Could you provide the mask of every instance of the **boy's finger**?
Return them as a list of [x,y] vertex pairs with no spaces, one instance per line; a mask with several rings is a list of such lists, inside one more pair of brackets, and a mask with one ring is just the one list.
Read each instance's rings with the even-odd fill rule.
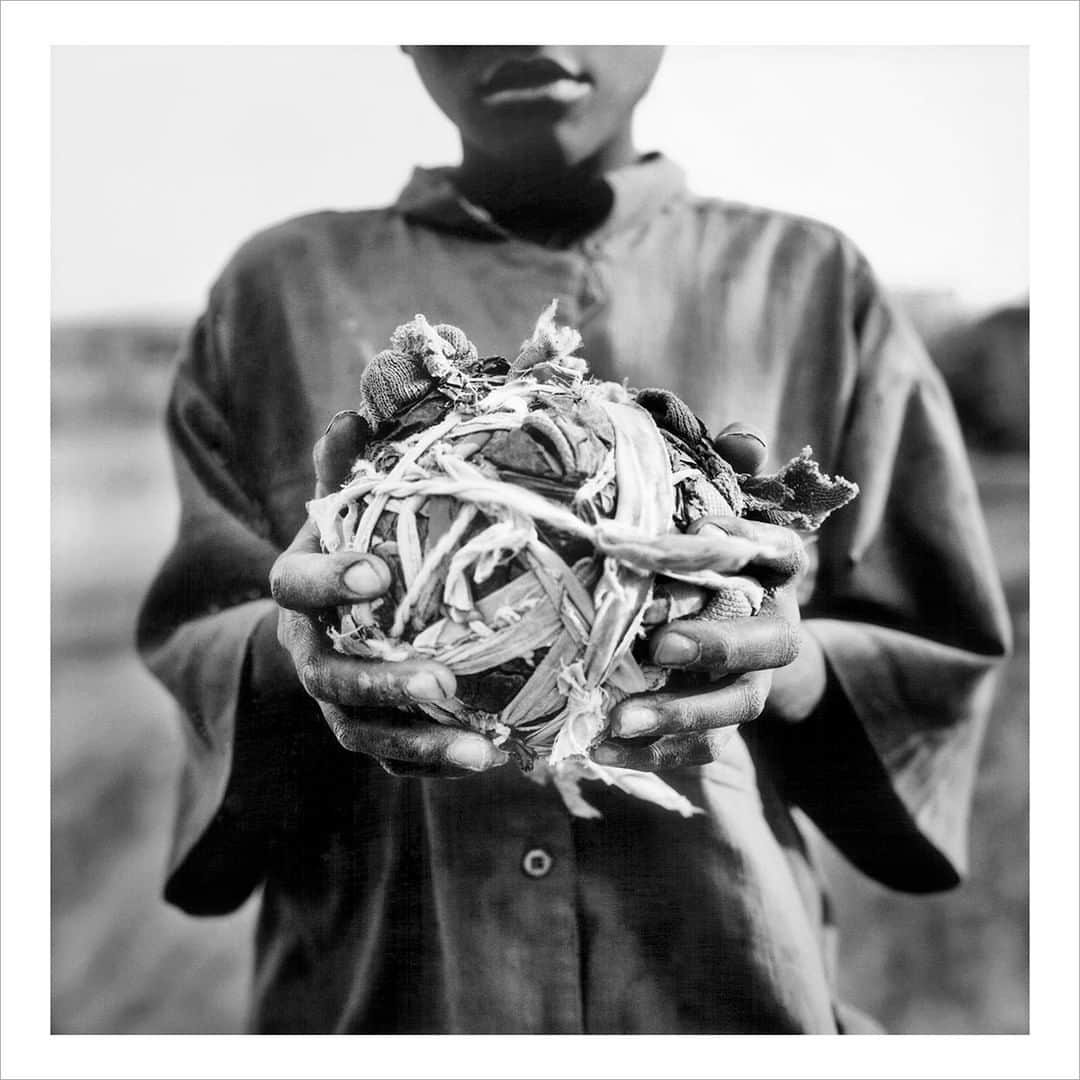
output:
[[692,522],[686,530],[689,535],[714,532],[751,541],[767,549],[768,553],[756,558],[749,564],[744,572],[757,576],[767,585],[778,584],[801,575],[806,567],[806,557],[802,539],[795,531],[779,526],[740,518],[723,516],[707,516]]
[[448,767],[436,765],[407,763],[388,759],[377,759],[381,767],[392,776],[409,779],[421,779],[425,778],[440,779],[459,779],[469,775],[474,771],[458,767]]
[[730,726],[698,732],[664,736],[644,746],[606,742],[595,749],[591,756],[599,765],[607,765],[647,772],[657,772],[688,766],[706,765],[718,759],[734,735],[737,728]]
[[348,410],[336,414],[315,446],[313,452],[313,459],[316,476],[316,497],[320,498],[340,488],[348,478],[353,464],[362,453],[371,433],[370,427],[361,415],[354,411]]
[[389,589],[392,580],[391,573],[385,562],[375,555],[350,552],[326,554],[299,547],[295,544],[275,561],[270,574],[271,594],[279,606],[296,611],[316,611],[381,596]]
[[707,672],[718,676],[783,667],[793,662],[798,656],[800,639],[797,621],[762,614],[758,616],[723,620],[713,619],[686,618],[670,623],[654,632],[649,641],[650,654],[655,662],[664,667]]
[[707,730],[749,722],[761,715],[771,684],[771,675],[767,672],[753,672],[742,676],[719,688],[681,695],[669,693],[649,695],[636,695],[626,700],[614,709],[610,718],[612,736],[617,739],[631,739]]
[[756,426],[740,422],[736,422],[725,427],[712,442],[717,453],[727,461],[737,473],[754,475],[763,468],[767,455],[767,442],[763,433]]
[[456,680],[452,672],[443,665],[431,661],[411,660],[396,662],[364,659],[335,652],[322,628],[315,619],[301,613],[285,613],[279,623],[279,639],[291,656],[304,691],[318,701],[351,708],[399,707],[414,703],[445,701],[456,694]]
[[351,708],[398,707],[414,703],[443,702],[456,694],[456,681],[452,673],[442,665],[422,660],[394,662],[361,659],[332,652],[316,652],[307,656],[297,667],[299,678],[306,692],[317,700]]
[[483,736],[391,712],[368,712],[361,715],[352,715],[332,707],[325,707],[323,711],[331,728],[341,745],[350,751],[364,753],[395,765],[414,766],[428,770],[430,774],[448,771],[480,772],[509,762],[509,755]]

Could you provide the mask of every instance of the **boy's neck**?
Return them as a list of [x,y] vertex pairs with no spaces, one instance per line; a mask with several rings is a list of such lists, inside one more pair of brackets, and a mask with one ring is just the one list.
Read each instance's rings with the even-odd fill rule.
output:
[[547,246],[565,246],[598,227],[610,213],[613,201],[612,191],[603,178],[609,171],[634,162],[638,155],[628,130],[618,139],[607,144],[596,154],[575,165],[544,167],[535,160],[510,165],[490,158],[474,147],[463,143],[463,162],[454,174],[457,187],[469,201],[484,209],[502,226],[521,238]]

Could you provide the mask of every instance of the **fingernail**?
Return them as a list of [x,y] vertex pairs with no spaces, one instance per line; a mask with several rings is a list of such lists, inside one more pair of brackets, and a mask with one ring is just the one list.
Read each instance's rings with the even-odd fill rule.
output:
[[767,456],[767,443],[762,433],[751,425],[739,424],[731,424],[722,431],[714,441],[715,448],[728,462],[737,473],[754,474],[763,466]]
[[724,427],[718,434],[717,439],[733,437],[747,439],[763,446],[767,445],[767,441],[761,430],[750,424],[734,422]]
[[594,749],[591,753],[591,758],[598,764],[615,766],[619,765],[622,759],[622,751],[619,749],[605,742]]
[[663,636],[654,651],[654,658],[657,663],[663,666],[681,666],[689,664],[697,660],[700,655],[700,644],[696,641],[683,635],[672,632]]
[[324,435],[329,433],[332,428],[338,423],[338,421],[347,416],[357,416],[360,414],[355,410],[342,410],[335,414],[331,419],[324,432]]
[[509,759],[509,754],[479,739],[458,739],[448,745],[446,753],[450,761],[459,766],[474,771],[482,771],[494,766],[506,763]]
[[368,598],[379,595],[385,591],[388,585],[382,573],[369,561],[361,560],[349,567],[344,574],[342,579],[344,587],[359,598]]
[[442,701],[452,696],[454,690],[446,688],[434,673],[427,671],[423,671],[415,674],[408,679],[405,685],[405,690],[409,697],[419,701],[432,702]]
[[641,706],[629,706],[618,712],[614,718],[613,725],[616,734],[621,737],[630,738],[646,734],[655,730],[659,724],[659,717],[652,709]]

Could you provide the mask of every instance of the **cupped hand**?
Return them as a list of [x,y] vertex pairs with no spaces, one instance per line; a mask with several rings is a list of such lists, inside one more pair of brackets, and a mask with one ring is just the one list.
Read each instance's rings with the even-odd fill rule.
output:
[[[715,761],[739,725],[757,719],[766,709],[791,723],[806,718],[820,699],[825,687],[824,662],[816,642],[800,633],[800,611],[795,591],[807,563],[801,538],[789,529],[733,517],[709,517],[696,522],[690,533],[714,530],[760,542],[774,553],[746,567],[745,575],[757,578],[767,591],[760,612],[752,617],[729,619],[688,617],[672,621],[653,632],[648,643],[652,661],[676,672],[665,692],[631,696],[611,712],[609,737],[591,754],[597,763],[651,772]],[[740,473],[755,473],[763,466],[767,449],[763,435],[750,424],[731,424],[716,438],[715,447]]]
[[[456,695],[456,678],[446,666],[419,658],[392,662],[341,655],[333,649],[322,618],[339,606],[374,599],[386,593],[392,580],[389,568],[377,556],[352,552],[323,553],[314,524],[308,521],[272,567],[270,579],[272,594],[279,607],[278,639],[291,658],[304,691],[315,700],[335,737],[345,749],[374,757],[388,771],[397,775],[457,777],[503,765],[510,757],[482,735],[449,727],[403,711],[407,706],[444,701]],[[314,450],[318,496],[339,488],[370,433],[359,414],[343,413],[336,417]]]
[[697,678],[671,680],[679,689],[632,696],[618,705],[610,715],[610,738],[592,752],[596,763],[650,771],[705,764],[716,759],[737,726],[755,719],[763,712],[772,684],[774,670],[792,663],[800,653],[799,608],[795,597],[796,585],[805,563],[801,539],[791,530],[743,519],[713,517],[697,522],[692,533],[713,529],[766,544],[775,554],[760,559],[743,572],[763,583],[767,591],[759,614],[746,618],[713,619],[697,616],[674,620],[652,633],[648,643],[653,662],[678,672],[697,673]]

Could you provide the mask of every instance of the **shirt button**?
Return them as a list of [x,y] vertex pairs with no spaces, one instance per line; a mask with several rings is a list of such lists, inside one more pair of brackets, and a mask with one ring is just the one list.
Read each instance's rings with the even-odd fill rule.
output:
[[550,871],[553,864],[553,858],[546,850],[535,848],[526,852],[522,861],[522,869],[527,876],[534,878],[544,878]]

